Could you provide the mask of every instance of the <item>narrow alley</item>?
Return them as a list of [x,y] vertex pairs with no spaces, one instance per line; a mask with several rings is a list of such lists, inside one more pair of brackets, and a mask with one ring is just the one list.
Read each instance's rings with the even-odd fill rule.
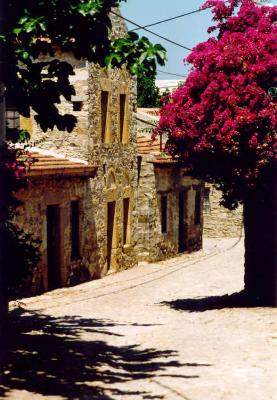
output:
[[277,356],[277,308],[250,308],[234,303],[232,294],[243,289],[243,239],[223,239],[219,241],[206,240],[202,251],[154,264],[141,264],[137,267],[94,281],[70,288],[64,288],[11,304],[14,315],[14,328],[10,334],[11,350],[8,356],[8,363],[0,387],[0,398],[16,400],[63,400],[123,399],[130,400],[148,399],[189,400],[273,400],[277,398],[276,362]]

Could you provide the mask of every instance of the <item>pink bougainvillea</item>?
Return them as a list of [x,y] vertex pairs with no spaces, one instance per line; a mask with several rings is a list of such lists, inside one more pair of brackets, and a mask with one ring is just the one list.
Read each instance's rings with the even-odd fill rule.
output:
[[18,199],[16,198],[15,193],[22,188],[26,187],[26,168],[28,165],[27,159],[27,155],[25,151],[20,149],[17,149],[7,144],[0,146],[0,185],[1,189],[0,204],[0,219],[1,223],[10,219],[14,216],[16,209],[20,203]]
[[252,0],[230,0],[226,3],[222,0],[208,0],[202,7],[212,7],[215,24],[209,31],[216,30],[217,36],[195,46],[191,54],[185,60],[192,64],[193,68],[184,85],[173,93],[169,102],[161,108],[160,119],[156,134],[162,131],[168,133],[167,149],[170,154],[193,165],[194,172],[205,179],[219,184],[224,193],[227,206],[234,207],[238,201],[243,201],[245,194],[255,186],[265,170],[271,167],[276,157],[276,102],[268,93],[269,88],[276,87],[277,57],[277,7],[261,6],[255,5]]

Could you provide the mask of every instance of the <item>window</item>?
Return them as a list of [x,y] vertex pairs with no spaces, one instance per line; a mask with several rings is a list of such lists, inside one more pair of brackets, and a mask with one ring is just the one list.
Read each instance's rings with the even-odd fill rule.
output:
[[101,139],[103,143],[106,142],[107,142],[107,129],[110,127],[107,127],[108,107],[109,96],[109,92],[107,91],[101,91]]
[[195,225],[200,225],[201,219],[201,194],[200,190],[196,190],[195,195]]
[[6,123],[8,127],[8,128],[15,129],[19,129],[20,127],[20,117],[18,111],[14,108],[6,106]]
[[77,200],[71,202],[71,260],[75,260],[79,258],[80,257],[80,253],[79,232],[79,201]]
[[128,240],[128,234],[129,218],[130,200],[130,198],[124,198],[123,201],[123,243],[124,245],[127,244]]
[[167,197],[166,195],[162,195],[161,198],[161,233],[167,233]]
[[211,212],[210,195],[210,189],[209,187],[205,187],[204,190],[204,196],[203,211],[207,213],[210,213]]
[[119,104],[120,112],[119,131],[120,129],[120,142],[125,143],[128,141],[127,133],[126,118],[126,102],[127,98],[126,94],[120,94]]

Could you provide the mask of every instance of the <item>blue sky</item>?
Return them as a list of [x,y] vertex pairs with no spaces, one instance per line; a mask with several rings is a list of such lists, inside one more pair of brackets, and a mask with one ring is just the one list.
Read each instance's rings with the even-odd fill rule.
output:
[[[141,25],[149,24],[154,22],[198,9],[203,4],[204,0],[127,0],[127,2],[122,2],[121,9],[123,16]],[[196,43],[208,39],[207,28],[212,25],[210,10],[206,10],[176,20],[152,27],[147,28],[174,41],[187,47],[192,48]],[[166,42],[156,37],[145,31],[139,30],[138,34],[147,36],[153,43],[160,43],[167,49],[168,55],[168,60],[165,67],[159,67],[159,69],[167,72],[179,74],[184,77],[187,72],[187,67],[184,67],[183,60],[189,53],[187,50]],[[158,72],[157,79],[179,79],[176,77]],[[128,29],[134,29],[134,25],[128,24]],[[272,0],[271,3],[277,6],[277,0]]]

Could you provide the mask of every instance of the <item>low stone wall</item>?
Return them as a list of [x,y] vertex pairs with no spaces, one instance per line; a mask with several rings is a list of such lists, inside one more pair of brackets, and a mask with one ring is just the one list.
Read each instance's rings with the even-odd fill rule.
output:
[[203,233],[204,237],[211,238],[217,238],[224,237],[228,238],[238,237],[243,234],[243,225],[242,206],[239,206],[236,210],[231,211],[220,205],[221,192],[216,189],[211,185],[206,185],[210,190],[210,210],[204,211],[203,217],[204,219],[204,228]]

